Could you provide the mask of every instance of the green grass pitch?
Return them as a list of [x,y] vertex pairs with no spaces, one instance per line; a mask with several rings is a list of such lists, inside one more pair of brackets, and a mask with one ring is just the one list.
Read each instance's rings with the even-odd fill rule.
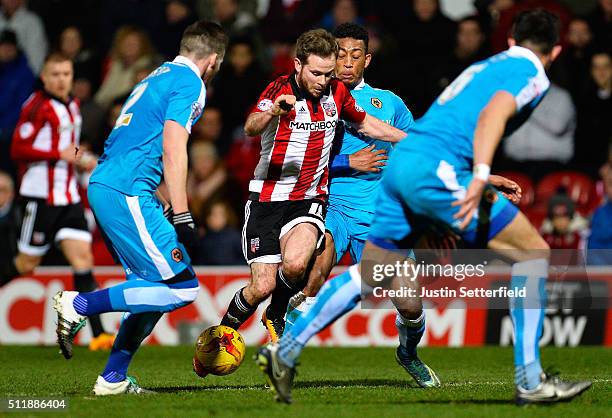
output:
[[[77,348],[73,360],[65,361],[54,347],[1,346],[0,354],[0,398],[15,397],[69,397],[69,409],[61,415],[110,418],[119,416],[138,417],[204,416],[221,417],[394,417],[503,416],[558,416],[599,417],[612,416],[612,349],[599,347],[543,348],[544,365],[553,365],[567,378],[594,380],[593,387],[571,403],[542,406],[515,407],[511,402],[513,394],[511,349],[495,347],[473,348],[422,348],[421,357],[438,372],[443,384],[441,389],[426,390],[417,388],[410,377],[394,362],[394,348],[307,348],[302,356],[294,391],[294,404],[289,406],[275,403],[271,392],[263,386],[263,377],[252,361],[253,348],[248,350],[244,363],[234,374],[224,377],[209,376],[205,379],[198,378],[191,370],[192,347],[143,347],[134,359],[130,371],[143,387],[157,391],[155,395],[96,398],[90,393],[94,382],[104,365],[107,353]],[[13,416],[17,414],[0,412],[0,416]],[[45,411],[44,416],[56,415]]]

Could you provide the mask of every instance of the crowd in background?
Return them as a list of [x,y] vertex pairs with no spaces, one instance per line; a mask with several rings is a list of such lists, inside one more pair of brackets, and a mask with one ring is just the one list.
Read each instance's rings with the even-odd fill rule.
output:
[[[259,138],[245,137],[241,126],[262,89],[275,77],[293,71],[293,44],[301,32],[317,26],[330,30],[349,20],[367,26],[373,60],[366,72],[366,81],[374,86],[392,90],[403,99],[416,118],[421,117],[442,90],[469,65],[507,47],[506,40],[514,14],[526,8],[545,7],[561,17],[563,53],[550,70],[551,90],[529,121],[502,144],[493,169],[522,173],[533,185],[559,170],[576,170],[595,186],[585,186],[576,193],[588,193],[587,201],[581,203],[569,188],[556,187],[544,203],[532,197],[532,212],[552,246],[575,248],[583,241],[593,212],[603,201],[604,214],[593,218],[609,231],[596,245],[612,247],[612,211],[605,209],[612,199],[612,173],[609,149],[612,132],[612,0],[593,0],[593,11],[579,16],[558,0],[474,0],[478,14],[455,21],[444,15],[437,0],[373,1],[361,0],[29,0],[0,0],[0,170],[11,175],[0,175],[0,188],[11,188],[17,172],[9,157],[10,142],[22,102],[40,85],[37,79],[45,54],[57,49],[73,59],[75,72],[73,95],[80,100],[83,121],[81,141],[98,156],[132,87],[162,62],[175,58],[184,28],[201,17],[218,21],[232,38],[221,71],[207,88],[207,103],[202,119],[194,126],[190,142],[190,169],[188,188],[191,208],[201,228],[202,238],[196,264],[244,264],[240,247],[241,214],[249,181],[259,157]],[[13,221],[14,212],[9,213],[5,199],[0,199],[0,228]]]

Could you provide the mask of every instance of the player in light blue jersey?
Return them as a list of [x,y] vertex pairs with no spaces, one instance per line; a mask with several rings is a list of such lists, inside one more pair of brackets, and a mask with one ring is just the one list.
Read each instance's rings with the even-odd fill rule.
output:
[[[525,11],[517,16],[508,50],[469,67],[447,88],[426,113],[410,130],[409,138],[396,146],[384,172],[376,202],[376,208],[364,254],[377,254],[372,260],[383,260],[387,265],[406,259],[406,253],[400,249],[400,243],[420,225],[409,223],[414,216],[429,223],[443,224],[452,229],[466,242],[477,246],[482,242],[495,250],[514,250],[511,288],[526,288],[528,297],[510,299],[510,309],[515,331],[515,378],[517,403],[556,402],[570,399],[590,387],[590,382],[566,382],[542,372],[538,344],[542,328],[545,304],[545,281],[548,274],[549,248],[528,220],[509,200],[516,201],[520,194],[519,186],[500,177],[489,175],[493,154],[503,136],[519,126],[541,100],[550,85],[544,70],[560,52],[558,41],[558,18],[544,10]],[[379,284],[365,273],[362,278],[360,265],[352,265],[349,270],[326,283],[310,310],[325,325],[356,305],[363,293],[368,294]],[[281,400],[290,401],[295,363],[304,345],[287,333],[279,343],[259,350],[276,372],[269,377]],[[308,326],[305,316],[300,316],[292,328]],[[491,186],[497,187],[500,192],[487,191]],[[485,205],[490,207],[488,214],[484,209]]]
[[[194,222],[188,208],[186,190],[187,166],[187,142],[192,127],[203,111],[206,90],[203,80],[207,81],[217,72],[225,53],[228,38],[218,24],[202,21],[188,27],[182,37],[179,55],[171,62],[164,63],[136,86],[124,105],[113,130],[106,141],[104,151],[90,180],[88,196],[96,220],[109,248],[124,267],[127,281],[107,289],[89,293],[59,292],[54,298],[58,316],[57,337],[62,353],[67,359],[72,357],[73,338],[89,316],[110,311],[126,312],[105,369],[98,378],[93,390],[96,395],[107,395],[145,392],[127,373],[128,366],[141,343],[151,332],[162,315],[193,302],[198,294],[199,285],[190,261],[188,251],[197,239]],[[163,176],[167,188],[173,213],[171,220],[166,217],[163,205],[155,194]]]

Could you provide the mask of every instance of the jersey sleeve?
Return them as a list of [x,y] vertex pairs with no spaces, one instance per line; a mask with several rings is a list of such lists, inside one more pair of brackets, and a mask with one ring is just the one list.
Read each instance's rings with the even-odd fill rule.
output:
[[[52,127],[48,117],[47,116],[49,111],[47,107],[44,103],[34,104],[30,107],[23,106],[19,121],[14,131],[11,146],[11,158],[16,161],[24,162],[47,161],[56,161],[60,159],[60,154],[57,149],[45,150],[33,147],[35,140],[41,135],[47,135],[51,136],[53,129],[57,129],[57,127]],[[45,125],[49,126],[43,131]]]
[[393,126],[407,133],[414,123],[414,119],[412,114],[409,110],[405,104],[402,99],[394,95],[394,108],[395,110],[393,120]]
[[544,71],[536,68],[534,64],[526,59],[519,59],[511,68],[511,73],[506,77],[499,90],[508,91],[515,99],[518,112],[526,105],[531,102],[540,100],[544,95],[550,86],[550,82],[547,77]]
[[258,100],[251,113],[258,113],[265,112],[272,108],[276,99],[279,95],[284,94],[285,87],[286,83],[280,77],[269,84],[260,96]]
[[340,117],[345,120],[355,123],[360,123],[365,119],[366,113],[356,102],[353,97],[343,83],[338,81],[336,83],[337,93],[340,100],[341,108]]
[[185,128],[190,133],[193,125],[200,117],[204,108],[206,91],[203,82],[192,77],[184,77],[182,83],[175,83],[170,91],[170,96],[164,120],[171,120],[176,122]]

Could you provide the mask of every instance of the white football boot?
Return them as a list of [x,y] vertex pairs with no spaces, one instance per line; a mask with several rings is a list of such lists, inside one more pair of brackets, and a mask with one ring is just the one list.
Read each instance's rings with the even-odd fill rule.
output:
[[98,396],[116,395],[125,394],[152,394],[156,392],[144,389],[139,386],[135,378],[128,375],[125,380],[120,382],[114,383],[107,382],[102,376],[98,376],[97,380],[93,388],[94,394]]
[[61,352],[66,359],[70,359],[73,355],[73,342],[74,338],[78,332],[86,323],[86,317],[78,314],[74,308],[73,302],[78,293],[73,291],[60,291],[53,297],[54,303],[53,308],[57,313],[57,327],[56,329],[57,339]]

